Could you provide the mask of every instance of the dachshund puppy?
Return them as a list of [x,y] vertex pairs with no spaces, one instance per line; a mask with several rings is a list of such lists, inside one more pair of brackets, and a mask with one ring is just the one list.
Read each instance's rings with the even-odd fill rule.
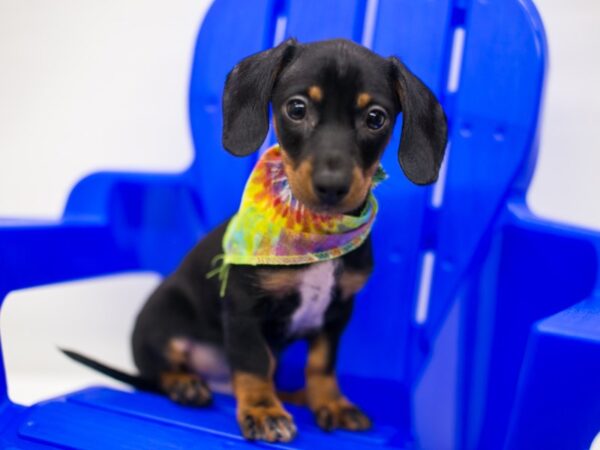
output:
[[[227,241],[236,245],[236,233],[253,226],[252,217],[240,225],[230,219],[209,233],[192,249],[175,272],[162,282],[139,313],[132,338],[133,354],[140,376],[128,375],[73,352],[67,352],[72,358],[140,389],[159,391],[180,404],[202,406],[212,402],[208,385],[222,387],[230,383],[237,401],[237,420],[244,438],[289,442],[297,432],[293,419],[277,396],[273,378],[279,355],[288,344],[297,339],[308,339],[309,351],[306,367],[305,400],[322,429],[364,430],[370,426],[369,418],[341,392],[335,376],[336,356],[341,335],[351,316],[354,296],[366,282],[373,267],[369,221],[356,238],[328,253],[325,247],[314,250],[307,259],[286,259],[286,254],[275,251],[287,264],[273,264],[267,252],[258,263],[244,264],[242,258],[218,269],[223,276],[204,276],[215,272],[215,258],[228,252]],[[340,39],[304,44],[290,39],[272,49],[245,58],[227,76],[223,99],[223,147],[236,156],[246,156],[258,150],[268,134],[270,106],[279,147],[267,151],[269,168],[287,191],[289,205],[283,211],[305,225],[306,220],[358,220],[370,204],[374,216],[371,190],[383,152],[392,135],[398,114],[403,112],[402,134],[397,160],[408,179],[421,186],[436,181],[448,138],[445,114],[432,92],[395,57],[384,58],[353,42]],[[269,190],[269,183],[259,184],[245,206],[252,210],[254,200],[263,198],[260,185]],[[262,239],[268,235],[250,231],[253,238]]]

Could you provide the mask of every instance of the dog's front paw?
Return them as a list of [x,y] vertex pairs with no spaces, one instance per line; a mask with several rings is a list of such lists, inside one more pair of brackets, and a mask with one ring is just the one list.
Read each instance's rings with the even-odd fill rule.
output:
[[357,407],[343,397],[338,399],[332,400],[317,407],[314,411],[316,422],[324,430],[329,431],[338,428],[355,431],[359,431],[369,429],[372,425],[370,419]]
[[265,440],[269,442],[289,442],[295,437],[297,430],[291,415],[280,406],[256,406],[245,408],[238,412],[238,421],[243,435],[246,439],[253,440]]

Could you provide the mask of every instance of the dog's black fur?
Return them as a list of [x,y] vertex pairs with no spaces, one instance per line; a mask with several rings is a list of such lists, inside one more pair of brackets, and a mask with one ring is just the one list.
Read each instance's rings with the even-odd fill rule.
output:
[[[301,281],[309,272],[310,266],[231,266],[224,299],[220,299],[218,278],[206,278],[214,256],[221,254],[226,222],[211,232],[194,247],[176,271],[160,285],[139,313],[133,334],[133,353],[140,377],[123,374],[77,354],[70,354],[81,362],[139,388],[161,391],[182,404],[207,405],[211,398],[201,360],[201,349],[209,345],[213,358],[222,350],[231,374],[238,405],[238,420],[245,438],[287,442],[296,434],[293,420],[274,393],[272,378],[278,354],[294,339],[306,338],[310,345],[305,399],[322,428],[366,429],[370,420],[340,393],[334,374],[337,345],[352,312],[353,295],[365,282],[373,266],[370,238],[359,248],[333,262],[333,288],[327,294],[327,306],[317,327],[291,331],[294,314],[302,302]],[[395,57],[385,59],[350,41],[334,40],[301,45],[291,38],[274,48],[243,59],[228,75],[223,98],[223,146],[230,152],[242,157],[259,149],[268,132],[270,104],[290,186],[295,197],[311,209],[322,212],[354,214],[364,205],[376,167],[391,136],[398,113],[403,112],[402,137],[397,156],[405,175],[416,184],[427,184],[436,180],[446,145],[446,120],[442,109],[432,92]]]

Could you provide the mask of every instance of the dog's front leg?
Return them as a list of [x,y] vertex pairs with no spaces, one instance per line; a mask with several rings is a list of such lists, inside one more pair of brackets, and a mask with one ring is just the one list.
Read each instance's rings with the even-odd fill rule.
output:
[[273,378],[276,363],[271,351],[262,334],[259,319],[251,316],[238,315],[226,317],[225,324],[226,348],[233,375],[233,388],[237,403],[237,420],[244,437],[251,440],[259,439],[273,442],[277,441],[286,442],[292,440],[296,433],[296,428],[292,417],[283,407],[276,395]]
[[343,395],[339,387],[335,373],[335,363],[338,344],[342,329],[336,328],[326,328],[309,341],[309,351],[306,369],[306,395],[308,405],[313,412],[317,423],[321,428],[328,431],[338,428],[350,430],[367,430],[371,425],[369,418]]

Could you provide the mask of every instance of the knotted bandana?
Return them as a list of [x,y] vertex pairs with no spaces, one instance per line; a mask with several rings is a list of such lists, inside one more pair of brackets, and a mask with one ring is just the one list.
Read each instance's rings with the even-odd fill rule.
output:
[[[219,274],[222,285],[222,294],[227,280],[227,269],[230,264],[247,265],[292,265],[312,263],[337,258],[359,247],[370,233],[379,205],[370,191],[365,205],[359,216],[319,213],[310,210],[297,200],[292,194],[284,168],[280,147],[276,145],[269,149],[261,156],[251,174],[245,188],[239,210],[231,220],[224,236],[223,243],[224,254],[216,258],[222,262],[221,266],[210,272],[208,276]],[[374,186],[387,177],[380,165],[373,179]]]

